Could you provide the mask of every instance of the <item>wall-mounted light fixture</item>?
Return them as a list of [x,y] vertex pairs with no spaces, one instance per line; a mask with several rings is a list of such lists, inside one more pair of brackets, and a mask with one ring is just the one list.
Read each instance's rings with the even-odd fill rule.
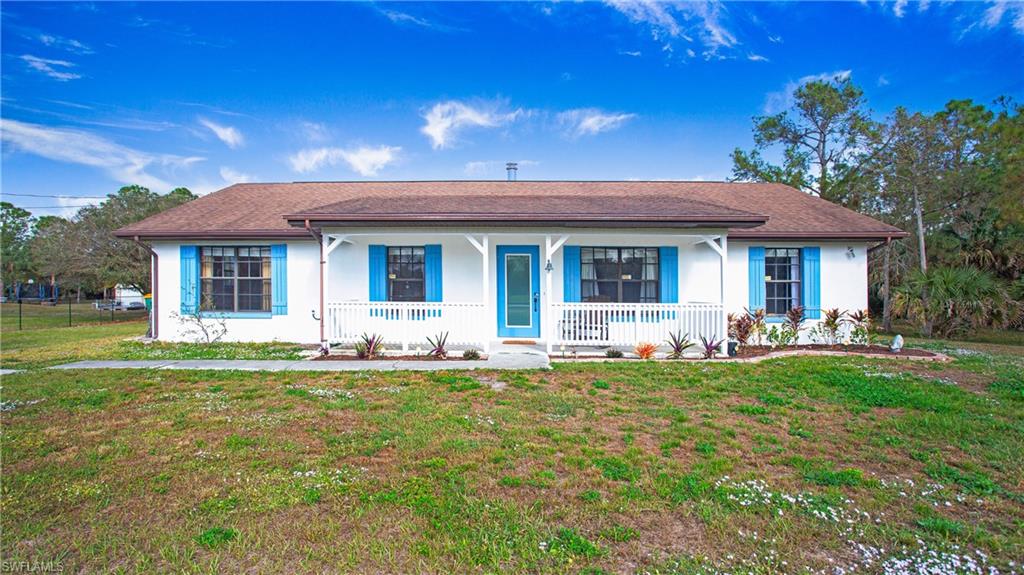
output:
[[854,259],[856,256],[855,252],[853,248],[848,246],[847,248],[846,257],[849,259]]
[[546,261],[546,263],[544,268],[546,272],[550,272],[549,273],[553,271],[553,265],[550,259]]

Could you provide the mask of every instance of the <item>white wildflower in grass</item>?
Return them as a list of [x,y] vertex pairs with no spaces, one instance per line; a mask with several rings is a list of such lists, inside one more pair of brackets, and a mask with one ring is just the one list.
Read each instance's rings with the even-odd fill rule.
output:
[[31,400],[12,400],[0,402],[0,412],[9,412],[22,407],[26,407],[37,404],[45,400],[43,399],[35,399]]

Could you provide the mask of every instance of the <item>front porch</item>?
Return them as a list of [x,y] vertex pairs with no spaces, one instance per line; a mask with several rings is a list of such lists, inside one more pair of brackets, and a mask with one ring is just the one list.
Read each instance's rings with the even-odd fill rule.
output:
[[[641,341],[661,345],[672,333],[687,334],[693,342],[702,337],[723,339],[727,333],[726,296],[727,239],[722,230],[696,231],[684,234],[652,231],[646,233],[575,230],[559,233],[521,231],[469,233],[401,230],[365,232],[325,231],[322,237],[325,300],[323,305],[324,339],[331,344],[352,345],[365,334],[380,334],[391,349],[410,351],[428,348],[427,338],[448,332],[448,345],[455,349],[472,347],[488,353],[495,345],[512,340],[536,342],[549,354],[564,347],[583,348],[632,347]],[[399,274],[385,272],[373,259],[383,246],[428,246],[422,265],[436,268],[424,277],[426,298],[441,301],[385,301],[393,292],[387,286]],[[587,254],[580,260],[580,250],[617,251],[615,257],[632,266],[633,251],[659,255],[636,265],[637,272],[619,274],[618,284],[587,269]],[[659,301],[632,302],[612,301],[595,286],[600,283],[614,294],[645,290],[653,292]]]

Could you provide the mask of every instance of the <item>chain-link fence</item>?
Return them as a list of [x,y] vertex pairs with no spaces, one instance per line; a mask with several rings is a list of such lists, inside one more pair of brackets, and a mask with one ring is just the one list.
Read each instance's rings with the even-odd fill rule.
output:
[[130,304],[107,300],[100,300],[85,302],[77,302],[73,299],[62,301],[25,299],[18,301],[8,301],[0,304],[0,326],[4,332],[13,331],[74,326],[116,322],[144,320],[149,316],[144,304]]

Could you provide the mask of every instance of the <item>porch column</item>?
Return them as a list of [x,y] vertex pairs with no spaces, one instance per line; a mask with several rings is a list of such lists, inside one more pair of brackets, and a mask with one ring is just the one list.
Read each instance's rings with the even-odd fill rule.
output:
[[489,308],[490,301],[489,248],[489,235],[484,235],[482,239],[482,295],[485,315],[483,341],[483,350],[484,354],[488,354],[490,349],[490,340],[496,336],[496,311]]
[[728,316],[726,309],[727,293],[727,269],[728,262],[727,239],[726,234],[722,234],[719,239],[721,248],[720,257],[720,300],[722,307],[721,314],[722,330],[722,346],[721,351],[724,355],[728,353],[728,331],[729,327]]
[[564,235],[553,243],[551,235],[545,237],[545,259],[544,266],[546,286],[546,294],[544,312],[545,338],[546,350],[549,356],[553,350],[553,342],[556,334],[556,330],[554,325],[553,302],[553,269],[548,269],[552,264],[554,255],[565,243],[570,236]]
[[482,302],[485,316],[482,320],[482,347],[485,354],[489,353],[491,338],[496,336],[496,310],[489,309],[490,297],[489,266],[489,235],[483,234],[479,242],[473,235],[467,233],[463,235],[467,241],[482,254]]
[[330,347],[331,333],[331,324],[328,311],[329,307],[329,283],[330,275],[329,270],[330,254],[331,250],[330,237],[328,234],[322,234],[322,242],[321,251],[323,274],[321,301],[321,318],[326,328],[326,332],[322,334],[321,346],[325,343]]

